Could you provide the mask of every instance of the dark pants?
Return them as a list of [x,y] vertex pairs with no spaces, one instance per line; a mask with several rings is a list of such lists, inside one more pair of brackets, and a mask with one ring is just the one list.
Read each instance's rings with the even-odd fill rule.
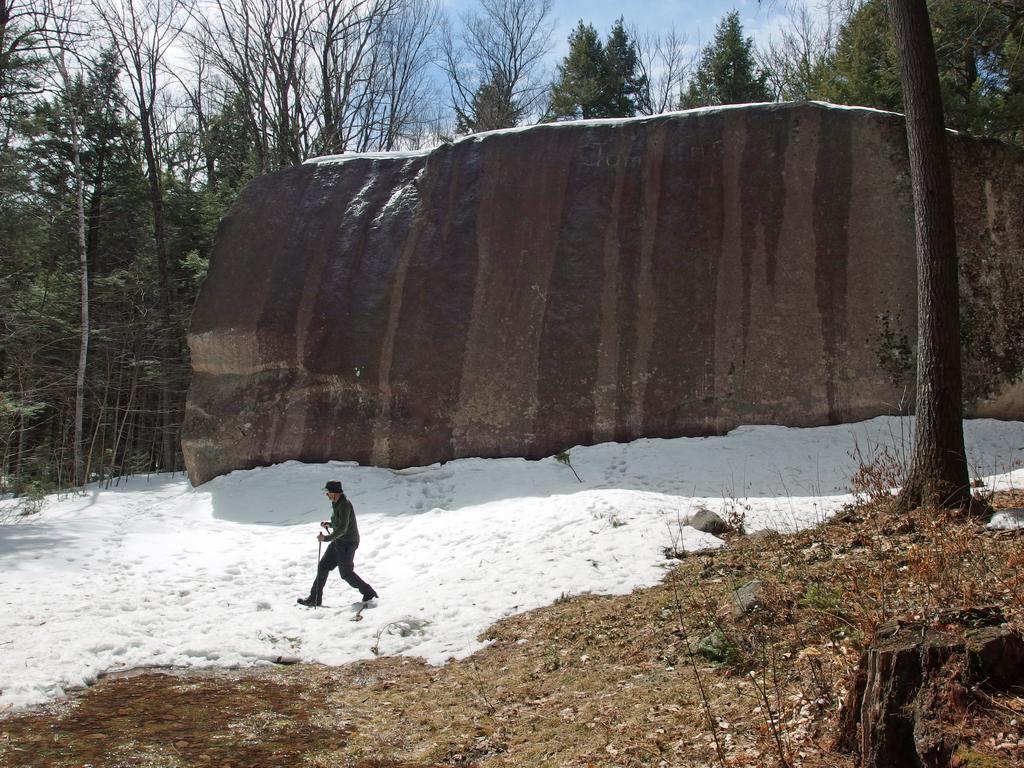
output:
[[342,579],[352,587],[359,590],[364,599],[375,596],[375,592],[372,587],[360,578],[354,571],[354,554],[359,544],[358,540],[349,542],[336,541],[330,542],[325,553],[319,562],[317,575],[311,590],[310,597],[316,604],[321,604],[323,590],[330,572],[337,566]]

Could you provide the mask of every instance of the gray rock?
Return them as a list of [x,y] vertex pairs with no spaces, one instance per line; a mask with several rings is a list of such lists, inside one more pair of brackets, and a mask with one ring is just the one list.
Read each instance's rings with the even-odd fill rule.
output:
[[[421,153],[315,161],[260,177],[248,185],[219,226],[210,265],[193,311],[188,338],[193,369],[181,444],[190,478],[197,485],[225,472],[297,459],[307,462],[335,460],[399,468],[469,457],[548,457],[575,445],[727,432],[741,424],[822,425],[886,415],[901,392],[878,363],[879,355],[898,352],[845,341],[879,337],[879,315],[905,308],[893,334],[914,338],[915,247],[904,121],[899,115],[803,102],[677,113],[611,123],[580,121],[474,136]],[[965,285],[1000,286],[999,291],[968,291],[964,298],[965,350],[977,349],[1018,310],[1024,255],[1024,149],[950,135],[957,205],[957,242]],[[1000,394],[1021,372],[968,356],[964,375],[972,405],[985,393],[985,417],[1020,419],[1021,407]],[[1024,340],[1013,340],[1011,361],[1022,359]]]
[[706,508],[702,507],[689,520],[688,525],[697,530],[715,535],[719,535],[730,532],[732,530],[731,526],[716,513]]
[[733,614],[734,618],[738,618],[757,605],[761,594],[762,584],[761,580],[753,580],[735,590],[732,595],[733,599]]
[[756,541],[765,541],[781,537],[780,534],[774,530],[765,528],[754,531],[748,534],[746,538]]

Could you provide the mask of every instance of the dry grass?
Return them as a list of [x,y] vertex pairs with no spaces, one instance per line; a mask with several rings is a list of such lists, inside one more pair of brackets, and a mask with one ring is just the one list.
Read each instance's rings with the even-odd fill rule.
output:
[[[829,752],[838,709],[865,641],[881,621],[898,616],[928,616],[944,607],[999,604],[1013,621],[1024,626],[1024,536],[988,532],[978,523],[921,511],[896,519],[874,506],[851,511],[817,529],[790,536],[737,537],[723,551],[687,556],[670,571],[663,584],[622,597],[580,596],[498,622],[485,634],[492,644],[471,657],[436,669],[411,659],[384,658],[333,669],[314,665],[202,674],[149,674],[102,682],[61,706],[0,720],[0,764],[11,766],[351,766],[384,768],[442,766],[821,766],[853,768],[854,758]],[[1024,765],[1024,697],[1003,694],[977,697],[959,728],[963,765]],[[736,617],[732,590],[756,579],[762,583],[756,603]],[[693,652],[708,635],[716,637],[718,662]],[[1024,493],[998,495],[996,507],[1024,507]]]

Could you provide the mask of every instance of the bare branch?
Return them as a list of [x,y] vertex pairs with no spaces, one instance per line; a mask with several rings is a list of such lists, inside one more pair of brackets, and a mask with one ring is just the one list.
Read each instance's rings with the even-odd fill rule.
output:
[[648,32],[642,33],[634,26],[628,33],[636,47],[639,72],[647,84],[647,89],[638,105],[639,112],[647,115],[663,113],[677,108],[680,102],[682,88],[696,61],[697,53],[687,53],[687,38],[673,26],[664,35]]
[[542,62],[551,48],[552,25],[551,20],[552,0],[480,0],[480,8],[462,14],[459,31],[455,31],[451,22],[445,24],[441,35],[442,65],[448,76],[451,101],[456,113],[465,117],[472,113],[474,96],[485,86],[497,86],[504,90],[504,98],[514,114],[536,114],[547,91]]

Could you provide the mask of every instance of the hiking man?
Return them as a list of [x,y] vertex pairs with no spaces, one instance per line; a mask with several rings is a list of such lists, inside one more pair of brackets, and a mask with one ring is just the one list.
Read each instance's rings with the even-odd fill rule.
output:
[[323,590],[330,571],[337,567],[343,580],[360,591],[364,603],[378,597],[377,592],[354,572],[354,555],[360,540],[353,506],[345,495],[340,481],[333,480],[326,483],[325,491],[332,504],[332,516],[330,521],[321,523],[326,532],[319,533],[317,539],[322,542],[329,542],[326,552],[319,561],[317,575],[308,597],[296,600],[299,604],[309,607],[321,606]]

